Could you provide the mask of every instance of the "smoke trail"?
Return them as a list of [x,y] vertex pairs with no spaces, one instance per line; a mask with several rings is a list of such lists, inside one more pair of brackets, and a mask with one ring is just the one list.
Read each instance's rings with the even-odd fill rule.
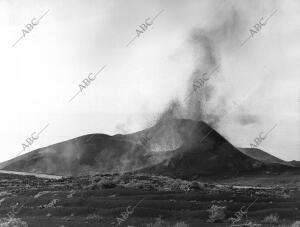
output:
[[222,18],[216,18],[223,23],[216,22],[210,25],[210,28],[202,29],[196,29],[191,32],[189,43],[192,46],[194,59],[195,59],[193,72],[190,78],[190,82],[187,89],[189,94],[194,88],[195,82],[206,77],[207,81],[204,85],[195,91],[188,101],[186,111],[186,116],[191,119],[196,120],[201,120],[206,122],[217,129],[226,112],[227,100],[215,90],[218,88],[221,89],[217,85],[218,78],[222,76],[222,56],[226,55],[226,52],[234,51],[234,49],[238,44],[238,39],[241,33],[243,23],[239,11],[232,7]]

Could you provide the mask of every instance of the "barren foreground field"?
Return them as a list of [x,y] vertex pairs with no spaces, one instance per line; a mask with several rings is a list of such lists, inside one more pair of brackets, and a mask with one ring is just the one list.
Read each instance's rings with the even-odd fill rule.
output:
[[[2,225],[6,226],[22,226],[22,221],[32,227],[43,226],[81,226],[171,226],[190,226],[230,226],[235,221],[235,226],[251,226],[291,226],[296,220],[300,220],[300,194],[298,188],[293,186],[261,187],[245,187],[222,184],[202,183],[198,181],[186,181],[165,177],[140,174],[127,174],[101,175],[55,179],[45,179],[32,176],[26,176],[6,174],[0,174],[0,181],[1,190],[0,197],[2,222],[9,222],[9,218],[19,221],[20,225]],[[208,211],[213,205],[223,210],[224,217],[218,213],[212,213]],[[241,209],[245,211],[238,220],[235,213]],[[278,217],[278,221],[271,218],[262,221],[267,216],[272,214]]]

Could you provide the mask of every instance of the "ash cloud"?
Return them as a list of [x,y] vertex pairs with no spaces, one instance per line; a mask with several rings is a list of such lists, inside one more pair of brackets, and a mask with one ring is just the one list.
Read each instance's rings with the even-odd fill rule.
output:
[[[230,100],[229,95],[224,88],[224,75],[222,75],[222,59],[234,52],[239,48],[240,42],[243,38],[244,32],[248,25],[243,16],[243,9],[237,5],[221,12],[217,16],[207,27],[200,28],[196,28],[191,31],[185,47],[191,49],[191,54],[194,60],[194,68],[189,76],[189,81],[186,88],[186,95],[192,94],[187,100],[180,102],[177,100],[171,102],[169,108],[173,109],[175,102],[176,110],[174,115],[174,111],[165,112],[161,115],[161,119],[165,118],[166,114],[170,117],[180,117],[200,121],[204,121],[217,130],[230,112],[229,104]],[[253,124],[259,122],[258,116],[254,116],[235,110],[237,117],[235,120],[242,124]],[[205,85],[196,89],[194,86],[195,82],[206,77]]]
[[[203,78],[203,74],[207,73],[208,80],[203,86],[196,90],[188,101],[186,110],[186,114],[189,119],[204,121],[217,129],[226,112],[227,101],[216,92],[217,87],[215,84],[219,77],[221,77],[222,69],[222,56],[226,55],[226,52],[234,51],[234,50],[238,45],[238,38],[240,35],[243,22],[242,22],[240,14],[236,9],[232,8],[228,13],[221,18],[216,18],[223,23],[219,24],[215,23],[210,25],[210,28],[202,29],[194,29],[191,33],[189,43],[193,50],[194,59],[195,59],[193,72],[187,89],[189,94],[194,90],[193,86],[196,80]],[[214,74],[208,75],[213,72]]]

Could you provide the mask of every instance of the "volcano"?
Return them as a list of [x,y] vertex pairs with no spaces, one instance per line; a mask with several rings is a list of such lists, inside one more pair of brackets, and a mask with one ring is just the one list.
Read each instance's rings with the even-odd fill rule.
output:
[[[242,151],[236,148],[231,144],[222,136],[207,124],[203,122],[184,119],[167,119],[157,122],[154,126],[135,133],[123,135],[119,134],[111,136],[104,134],[90,134],[35,150],[0,164],[1,169],[6,170],[58,175],[67,176],[74,176],[101,173],[134,172],[140,172],[164,175],[181,178],[213,177],[222,176],[231,176],[259,170],[266,167],[267,163],[258,159],[251,153]],[[272,167],[277,166],[281,168],[293,168],[283,162],[271,163]]]

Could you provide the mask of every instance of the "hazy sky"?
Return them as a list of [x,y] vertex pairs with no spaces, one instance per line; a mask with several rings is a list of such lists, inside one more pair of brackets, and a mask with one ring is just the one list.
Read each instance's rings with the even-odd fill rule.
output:
[[[0,24],[1,28],[0,45],[0,73],[2,81],[0,92],[1,109],[0,128],[0,162],[15,156],[21,151],[27,137],[49,125],[25,152],[89,133],[102,133],[113,134],[121,132],[133,132],[144,128],[150,116],[162,111],[174,98],[183,102],[189,88],[189,82],[195,66],[199,60],[191,43],[191,33],[196,30],[220,35],[213,37],[221,70],[208,82],[217,92],[212,101],[226,110],[217,130],[234,145],[246,147],[262,132],[266,132],[277,123],[276,127],[259,146],[264,150],[285,160],[300,159],[300,122],[299,118],[300,104],[299,78],[300,36],[300,2],[296,0],[278,1],[247,0],[242,1],[216,0],[154,1],[130,0],[126,1],[100,0],[30,0],[26,1],[8,0],[0,0]],[[92,83],[70,102],[69,101],[79,90],[79,84],[91,73],[95,73],[105,65],[107,65]],[[126,45],[136,34],[136,29],[148,18],[152,18],[163,10],[151,26],[127,47]],[[276,12],[261,29],[242,47],[239,46],[250,34],[249,30],[262,18],[266,19],[275,10]],[[16,45],[11,47],[23,35],[22,30],[34,18],[38,18],[47,13]],[[220,25],[228,23],[231,28],[239,27],[235,33],[226,33],[224,37],[218,33]]]

